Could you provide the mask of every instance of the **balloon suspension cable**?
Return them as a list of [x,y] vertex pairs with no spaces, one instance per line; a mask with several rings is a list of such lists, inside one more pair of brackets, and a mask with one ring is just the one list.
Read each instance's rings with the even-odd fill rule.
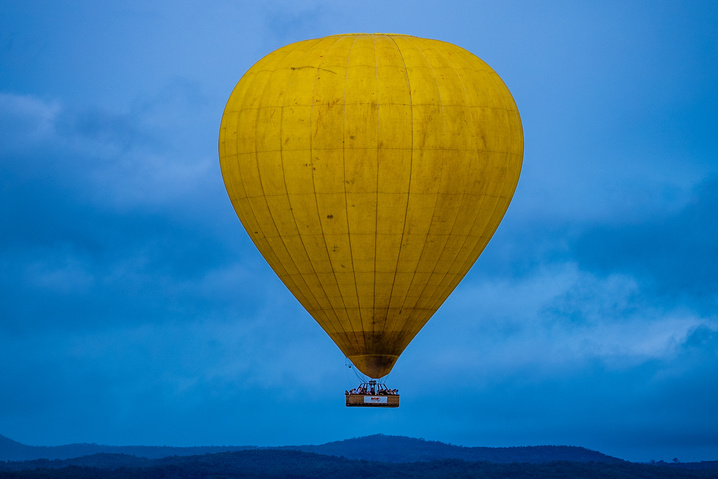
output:
[[370,379],[368,376],[366,376],[358,370],[348,358],[345,358],[345,363],[347,367],[353,371],[360,383],[368,383]]
[[397,389],[389,389],[385,383],[387,375],[378,379],[370,378],[359,371],[352,363],[349,359],[345,357],[345,364],[348,368],[353,370],[360,382],[359,386],[345,391],[346,403],[346,407],[389,407],[394,408],[399,406],[399,394]]

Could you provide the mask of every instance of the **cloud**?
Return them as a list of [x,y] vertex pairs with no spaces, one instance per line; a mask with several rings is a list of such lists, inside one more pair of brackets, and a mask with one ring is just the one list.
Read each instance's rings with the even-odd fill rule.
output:
[[[187,106],[202,102],[190,85],[177,84],[162,94],[143,101],[126,112],[114,112],[93,108],[73,108],[31,96],[4,94],[0,97],[0,123],[9,127],[8,140],[0,145],[0,208],[5,226],[0,233],[0,260],[6,273],[0,280],[6,293],[0,301],[7,316],[0,327],[28,331],[42,324],[63,327],[80,324],[93,325],[174,317],[191,317],[218,295],[205,286],[214,281],[244,281],[237,254],[250,240],[217,233],[241,229],[223,190],[217,160],[193,147],[183,150],[187,135],[177,135],[173,119],[186,113]],[[236,300],[227,294],[219,302],[225,306]],[[256,300],[238,295],[253,305]]]
[[705,181],[696,188],[690,201],[683,209],[660,216],[647,218],[640,222],[599,224],[587,229],[577,239],[574,245],[576,257],[582,268],[604,275],[618,272],[630,275],[640,280],[644,288],[651,290],[654,300],[658,303],[675,302],[685,298],[695,302],[703,312],[714,310],[718,296],[718,274],[713,266],[718,258],[718,244],[714,241],[718,234],[718,217],[714,214],[718,206],[718,179],[714,177]]
[[607,370],[620,371],[637,367],[656,360],[667,361],[675,359],[687,348],[693,334],[702,328],[718,331],[718,317],[702,315],[679,306],[671,308],[653,304],[650,297],[645,297],[638,283],[630,277],[617,274],[604,277],[579,270],[575,264],[556,264],[520,279],[475,281],[458,289],[413,342],[402,359],[421,370],[441,371],[454,377],[470,377],[482,383],[501,377],[531,377],[537,381],[576,373],[594,364],[602,364]]
[[0,126],[3,132],[3,150],[17,153],[22,150],[29,147],[36,142],[41,141],[51,136],[54,132],[54,125],[60,108],[57,103],[48,103],[32,96],[0,93]]
[[[221,189],[221,177],[213,149],[199,148],[188,138],[198,129],[195,124],[186,120],[196,105],[202,103],[201,95],[190,85],[177,82],[153,98],[145,99],[123,112],[108,111],[95,107],[79,108],[44,102],[36,97],[5,94],[0,98],[0,103],[8,107],[0,116],[0,122],[8,126],[8,140],[0,149],[6,163],[4,170],[15,181],[22,179],[33,182],[34,192],[39,192],[46,185],[63,189],[79,201],[91,201],[98,207],[128,209],[168,207],[187,197],[219,197],[215,192]],[[10,187],[10,180],[6,180],[6,187]],[[190,203],[188,209],[195,210]]]
[[718,274],[712,269],[718,254],[714,239],[718,234],[718,224],[714,212],[718,206],[715,177],[710,177],[694,187],[678,207],[654,210],[639,217],[618,215],[614,218],[577,218],[570,225],[561,216],[541,215],[535,218],[516,218],[512,209],[489,246],[465,280],[410,347],[432,348],[431,344],[455,344],[459,347],[445,348],[430,358],[413,358],[429,369],[457,369],[456,377],[469,374],[479,382],[488,381],[497,370],[508,377],[550,378],[589,368],[595,363],[615,372],[640,368],[655,361],[683,363],[685,354],[698,331],[718,331],[718,317],[715,313]]

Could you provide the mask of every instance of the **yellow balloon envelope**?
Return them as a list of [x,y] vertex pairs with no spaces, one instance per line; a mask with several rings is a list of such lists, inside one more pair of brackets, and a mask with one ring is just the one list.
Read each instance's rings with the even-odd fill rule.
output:
[[257,248],[286,286],[358,369],[371,378],[381,378],[390,372],[400,354],[450,294],[481,254],[503,217],[517,185],[523,157],[523,134],[518,110],[508,88],[487,64],[466,50],[446,42],[396,34],[345,34],[297,42],[276,50],[257,62],[239,81],[226,104],[219,136],[219,157],[226,188],[238,216]]

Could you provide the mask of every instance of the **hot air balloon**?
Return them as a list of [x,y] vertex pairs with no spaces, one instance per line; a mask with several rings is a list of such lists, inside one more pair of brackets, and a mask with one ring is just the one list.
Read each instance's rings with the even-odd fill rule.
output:
[[[519,178],[523,154],[523,133],[517,106],[501,78],[477,56],[451,43],[399,34],[342,34],[292,43],[265,56],[247,71],[231,93],[222,118],[219,137],[220,164],[228,195],[249,236],[276,274],[352,363],[364,374],[374,380],[387,376],[406,347],[456,287],[485,248],[507,210]],[[353,392],[354,396],[378,396],[377,391]]]

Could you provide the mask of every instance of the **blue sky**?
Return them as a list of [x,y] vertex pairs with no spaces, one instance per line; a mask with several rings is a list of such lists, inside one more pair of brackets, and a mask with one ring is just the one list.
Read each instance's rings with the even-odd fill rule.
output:
[[[377,433],[411,436],[469,446],[578,445],[635,461],[718,459],[718,141],[718,3],[707,1],[659,2],[420,1],[187,1],[125,2],[5,0],[0,11],[0,412],[0,434],[28,444],[49,445],[78,442],[160,445],[260,445],[313,444]],[[387,411],[346,409],[342,392],[357,383],[340,352],[278,280],[245,235],[224,190],[217,158],[217,134],[224,105],[240,76],[262,56],[290,42],[347,32],[403,33],[449,41],[477,54],[496,70],[512,91],[522,116],[526,145],[522,176],[512,204],[495,237],[467,277],[402,355],[387,382],[402,391],[402,407]]]

